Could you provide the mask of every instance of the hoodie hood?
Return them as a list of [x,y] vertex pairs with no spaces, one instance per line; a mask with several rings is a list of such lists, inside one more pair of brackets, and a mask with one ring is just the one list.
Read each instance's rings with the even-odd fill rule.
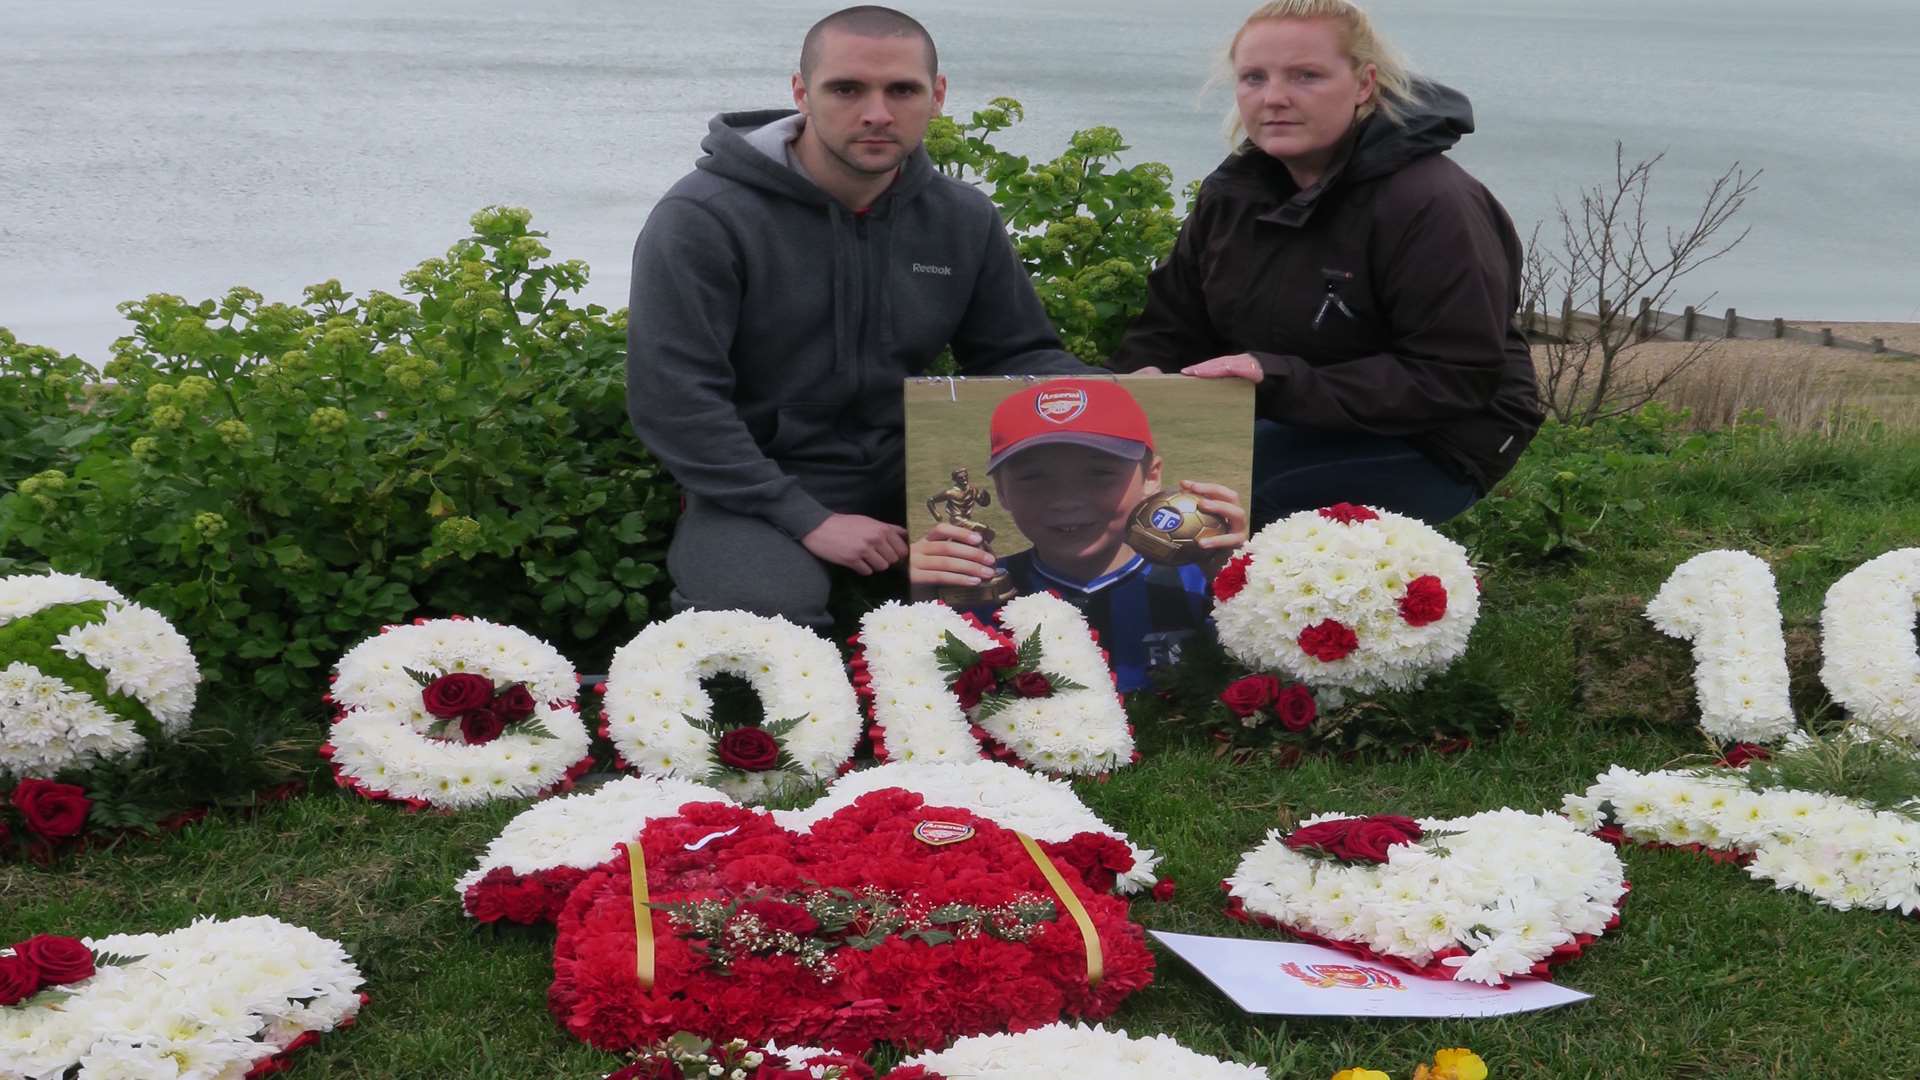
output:
[[1431,80],[1415,79],[1413,86],[1413,100],[1406,105],[1403,123],[1395,124],[1377,112],[1360,125],[1343,174],[1348,181],[1357,182],[1392,173],[1418,158],[1448,150],[1474,129],[1471,104],[1463,93]]
[[[750,139],[755,132],[799,115],[796,109],[775,109],[722,113],[712,118],[700,146],[704,154],[696,163],[696,168],[805,204],[827,207],[838,206],[830,195]],[[876,207],[892,199],[908,199],[924,188],[935,174],[923,147],[917,147],[901,164],[897,180],[876,202]]]

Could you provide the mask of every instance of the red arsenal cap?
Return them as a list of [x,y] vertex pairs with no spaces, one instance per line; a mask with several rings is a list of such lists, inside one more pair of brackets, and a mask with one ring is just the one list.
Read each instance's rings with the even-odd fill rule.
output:
[[990,473],[1021,449],[1052,443],[1076,444],[1139,462],[1154,445],[1147,416],[1133,396],[1114,379],[1061,378],[1037,383],[1007,397],[996,408],[990,424],[990,456],[987,468]]

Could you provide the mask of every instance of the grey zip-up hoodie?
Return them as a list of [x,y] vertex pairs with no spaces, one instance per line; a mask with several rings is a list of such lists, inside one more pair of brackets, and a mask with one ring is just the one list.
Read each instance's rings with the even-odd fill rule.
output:
[[937,174],[922,148],[907,157],[893,186],[862,215],[852,212],[785,163],[774,141],[751,133],[796,114],[776,109],[715,116],[694,172],[677,182],[653,209],[635,245],[630,304],[627,378],[628,410],[636,433],[686,490],[726,509],[764,518],[798,539],[834,512],[884,513],[900,504],[904,486],[902,379],[920,374],[950,344],[963,375],[1083,373],[1089,368],[1063,351],[990,199],[974,187]]

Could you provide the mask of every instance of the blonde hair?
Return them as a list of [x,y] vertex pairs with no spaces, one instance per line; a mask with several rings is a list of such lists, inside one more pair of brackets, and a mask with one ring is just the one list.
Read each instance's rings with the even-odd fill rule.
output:
[[[1356,123],[1377,111],[1394,125],[1404,123],[1409,107],[1416,99],[1412,77],[1400,55],[1376,32],[1366,12],[1351,0],[1268,0],[1248,15],[1221,56],[1218,77],[1230,87],[1234,84],[1233,55],[1243,35],[1254,23],[1275,20],[1331,19],[1337,26],[1341,47],[1357,72],[1370,63],[1376,69],[1375,87],[1372,96],[1356,110]],[[1238,149],[1247,135],[1236,106],[1230,109],[1225,128],[1229,144]]]

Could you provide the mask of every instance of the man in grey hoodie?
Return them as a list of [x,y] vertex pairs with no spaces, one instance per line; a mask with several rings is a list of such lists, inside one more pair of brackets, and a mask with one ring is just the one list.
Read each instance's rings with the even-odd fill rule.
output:
[[948,346],[966,376],[1085,372],[1088,368],[1064,351],[1014,252],[999,214],[985,193],[935,172],[920,142],[947,89],[931,38],[919,23],[891,9],[863,5],[832,14],[809,30],[791,88],[797,110],[726,113],[713,119],[694,171],[673,186],[651,212],[635,246],[629,322],[628,409],[636,433],[683,487],[687,501],[667,557],[676,608],[743,609],[825,627],[831,563],[867,576],[905,559],[902,379],[921,374]]

